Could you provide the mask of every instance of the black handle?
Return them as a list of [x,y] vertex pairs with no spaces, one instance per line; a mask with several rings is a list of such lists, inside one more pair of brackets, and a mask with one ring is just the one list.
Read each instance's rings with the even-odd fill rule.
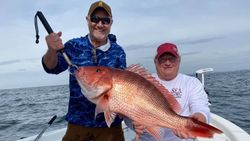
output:
[[[46,19],[41,11],[37,11],[36,16],[35,14],[34,24],[35,22],[36,36],[36,43],[39,43],[39,35],[38,33],[39,29],[38,31],[37,17],[39,18],[45,28],[48,33],[49,34],[53,33],[53,31]],[[61,54],[62,53],[63,56],[67,63],[70,67],[73,66],[73,65],[70,60],[66,53],[65,52],[63,47],[62,49],[58,50]]]
[[37,11],[37,15],[45,28],[48,33],[48,34],[53,33],[53,31],[46,19],[41,11]]
[[48,123],[50,126],[52,124],[57,117],[56,115],[54,116],[53,117]]

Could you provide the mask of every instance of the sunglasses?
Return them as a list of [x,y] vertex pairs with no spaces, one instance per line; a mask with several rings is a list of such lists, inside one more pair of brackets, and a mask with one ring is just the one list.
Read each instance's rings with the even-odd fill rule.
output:
[[91,16],[90,19],[90,21],[96,24],[97,24],[101,21],[102,24],[107,25],[111,23],[111,18],[107,17],[101,17],[103,18],[96,16]]
[[171,63],[175,63],[177,59],[178,58],[172,55],[165,55],[161,56],[158,60],[159,62],[159,64],[165,63],[167,60],[171,62]]

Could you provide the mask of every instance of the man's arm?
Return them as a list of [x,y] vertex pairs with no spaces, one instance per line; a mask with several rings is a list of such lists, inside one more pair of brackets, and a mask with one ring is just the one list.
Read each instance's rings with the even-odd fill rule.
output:
[[[194,79],[190,84],[189,82],[190,86],[188,87],[189,97],[189,107],[191,111],[192,115],[189,115],[193,118],[198,120],[202,122],[208,123],[210,118],[210,110],[208,106],[208,99],[207,94],[206,94],[202,85],[198,79]],[[197,138],[188,132],[181,131],[177,130],[172,130],[174,134],[180,138],[184,139],[191,138]]]
[[[210,122],[210,110],[209,106],[208,97],[201,83],[198,79],[195,78],[191,84],[189,92],[190,96],[189,107],[191,111],[192,115],[190,116],[193,116],[199,120],[208,123]],[[204,118],[206,119],[203,119]]]

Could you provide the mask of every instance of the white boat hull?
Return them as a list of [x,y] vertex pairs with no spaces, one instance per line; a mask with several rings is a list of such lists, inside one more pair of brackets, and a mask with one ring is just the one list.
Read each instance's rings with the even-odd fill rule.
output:
[[[250,135],[245,131],[236,125],[229,121],[215,114],[211,114],[211,124],[216,127],[220,129],[225,133],[220,135],[216,134],[213,138],[209,139],[201,138],[197,138],[196,141],[250,141]],[[40,139],[39,141],[61,141],[66,131],[66,128],[62,128],[64,129],[61,129],[45,133]],[[127,128],[125,124],[123,124],[124,128],[125,137],[126,141],[131,141],[134,137],[135,133],[131,130]],[[36,137],[37,136],[33,136],[19,140],[17,141],[33,141]]]

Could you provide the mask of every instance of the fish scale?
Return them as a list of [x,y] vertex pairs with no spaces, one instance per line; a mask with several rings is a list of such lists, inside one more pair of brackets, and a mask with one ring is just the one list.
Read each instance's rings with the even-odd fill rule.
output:
[[[113,73],[113,83],[113,89],[112,93],[116,93],[110,97],[118,97],[109,101],[114,101],[110,105],[110,110],[113,111],[118,112],[123,115],[126,115],[130,113],[134,120],[143,121],[145,126],[161,126],[166,127],[166,123],[168,123],[168,127],[175,128],[179,126],[182,126],[183,122],[176,120],[171,120],[177,115],[173,113],[166,113],[166,109],[173,111],[169,107],[165,98],[151,83],[147,81],[142,77],[138,75],[134,75],[132,72],[120,73],[119,72]],[[127,106],[121,106],[117,109],[113,109],[114,105],[122,105],[119,103],[127,103]],[[151,125],[156,121],[160,121],[155,125]],[[126,111],[129,109],[126,107],[131,107],[131,106],[135,108],[130,108],[130,111]],[[137,90],[136,93],[130,91],[133,90]],[[156,97],[153,100],[152,97]],[[117,100],[120,99],[121,101]]]

